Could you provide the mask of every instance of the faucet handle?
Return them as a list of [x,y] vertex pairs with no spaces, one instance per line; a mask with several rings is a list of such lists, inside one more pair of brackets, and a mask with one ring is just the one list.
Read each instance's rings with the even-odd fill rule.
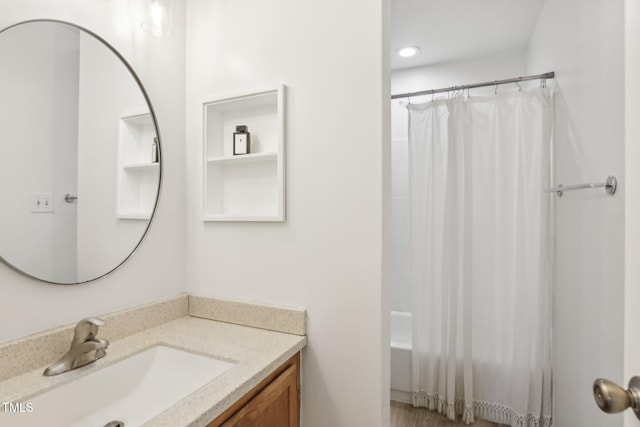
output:
[[70,369],[75,369],[93,362],[107,355],[105,351],[109,344],[108,340],[96,339],[92,339],[79,345],[73,349],[73,353],[70,352],[73,356]]
[[89,317],[83,319],[79,321],[74,330],[74,337],[72,342],[71,347],[78,345],[92,339],[97,335],[99,327],[104,325],[107,323],[103,320],[95,317]]

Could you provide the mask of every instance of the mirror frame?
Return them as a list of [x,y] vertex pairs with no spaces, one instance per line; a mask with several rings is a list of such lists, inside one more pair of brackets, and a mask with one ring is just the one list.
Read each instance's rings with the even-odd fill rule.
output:
[[77,285],[96,281],[109,275],[115,271],[131,259],[142,243],[148,232],[155,217],[160,198],[163,174],[163,170],[162,141],[156,114],[147,91],[138,75],[128,61],[109,43],[105,39],[94,32],[82,26],[66,21],[54,19],[33,19],[19,22],[0,29],[0,36],[5,32],[21,25],[41,22],[59,24],[73,28],[86,33],[90,35],[100,42],[119,59],[131,75],[137,84],[149,109],[157,139],[157,145],[159,169],[159,173],[157,189],[155,200],[151,214],[146,226],[138,241],[126,256],[115,267],[108,267],[107,271],[93,278],[85,280],[73,282],[57,282],[34,276],[16,266],[9,262],[0,253],[0,261],[13,270],[22,275],[42,282],[59,285]]

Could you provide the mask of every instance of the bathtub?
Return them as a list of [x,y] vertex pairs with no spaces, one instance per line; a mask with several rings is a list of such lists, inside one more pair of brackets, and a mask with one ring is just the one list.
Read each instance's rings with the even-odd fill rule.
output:
[[391,352],[390,356],[391,362],[390,372],[391,392],[391,400],[409,403],[411,402],[411,368],[412,364],[411,359],[412,337],[411,327],[412,321],[410,312],[391,311]]

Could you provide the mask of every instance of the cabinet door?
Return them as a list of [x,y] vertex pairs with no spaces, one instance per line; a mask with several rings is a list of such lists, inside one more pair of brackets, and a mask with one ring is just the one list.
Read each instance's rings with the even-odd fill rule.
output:
[[221,427],[299,427],[299,409],[297,387],[297,365],[289,367],[230,418],[223,423]]

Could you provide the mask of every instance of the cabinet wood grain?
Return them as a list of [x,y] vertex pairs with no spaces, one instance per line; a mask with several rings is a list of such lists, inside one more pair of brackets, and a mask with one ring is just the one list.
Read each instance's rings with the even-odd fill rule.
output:
[[286,362],[268,377],[212,422],[206,427],[299,427],[299,373],[300,357],[299,352]]

